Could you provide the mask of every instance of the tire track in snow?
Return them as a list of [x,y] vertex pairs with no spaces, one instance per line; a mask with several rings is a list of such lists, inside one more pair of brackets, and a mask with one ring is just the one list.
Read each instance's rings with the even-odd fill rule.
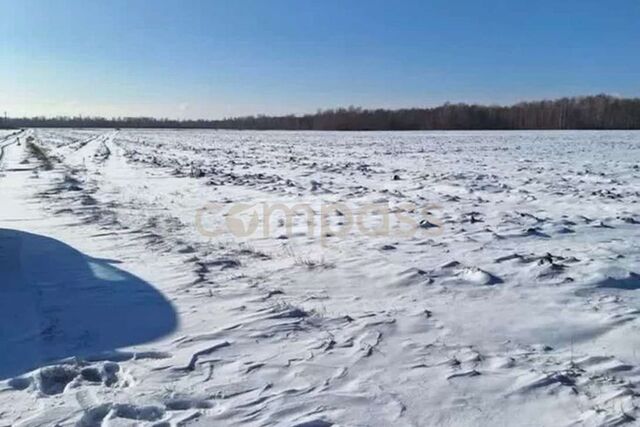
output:
[[16,132],[4,137],[2,140],[2,142],[9,140],[12,138],[16,138],[12,141],[7,143],[0,146],[0,166],[2,163],[2,161],[4,157],[5,149],[6,148],[12,145],[17,143],[17,136],[24,132],[23,130]]

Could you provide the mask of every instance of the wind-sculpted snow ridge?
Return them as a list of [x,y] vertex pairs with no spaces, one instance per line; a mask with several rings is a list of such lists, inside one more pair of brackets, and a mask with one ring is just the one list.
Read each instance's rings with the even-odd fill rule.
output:
[[[481,425],[633,425],[639,416],[640,243],[640,132],[383,132],[357,133],[110,130],[42,130],[0,135],[5,154],[0,164],[0,193],[4,196],[0,225],[14,240],[0,240],[0,291],[6,316],[23,312],[35,321],[17,335],[14,322],[1,327],[0,425],[190,425],[285,425],[289,426],[376,425],[472,426]],[[54,266],[68,277],[69,296],[58,304],[31,304],[19,288],[7,289],[7,280],[23,276],[25,282],[52,293],[46,272]],[[59,248],[58,257],[73,253],[74,263],[45,262],[36,267],[16,259],[16,245],[39,239]],[[123,307],[124,313],[113,313],[120,335],[96,328],[112,314],[104,307]],[[108,277],[127,277],[128,289],[105,287]],[[20,357],[26,343],[38,343],[45,353]],[[24,144],[28,139],[39,147],[37,159]],[[90,306],[102,308],[92,319]],[[132,318],[130,329],[118,324]],[[43,169],[42,156],[53,169]],[[68,323],[79,315],[84,322]]]

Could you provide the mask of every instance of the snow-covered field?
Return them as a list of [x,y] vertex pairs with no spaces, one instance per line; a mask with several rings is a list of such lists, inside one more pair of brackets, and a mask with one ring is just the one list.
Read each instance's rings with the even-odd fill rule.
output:
[[41,129],[0,133],[0,425],[121,426],[125,425],[442,426],[538,426],[635,424],[640,412],[640,224],[640,132],[533,132],[331,133]]

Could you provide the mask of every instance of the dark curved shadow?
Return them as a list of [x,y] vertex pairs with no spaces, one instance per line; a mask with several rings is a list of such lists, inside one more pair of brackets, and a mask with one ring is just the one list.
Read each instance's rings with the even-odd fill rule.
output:
[[640,275],[631,272],[625,277],[617,278],[609,277],[601,282],[596,286],[599,288],[605,288],[625,290],[635,290],[640,289]]
[[92,258],[55,239],[20,231],[0,228],[0,380],[14,377],[56,360],[73,356],[83,357],[113,351],[119,348],[140,344],[159,338],[173,331],[177,325],[176,313],[170,302],[151,285],[132,275],[113,266],[113,261]]

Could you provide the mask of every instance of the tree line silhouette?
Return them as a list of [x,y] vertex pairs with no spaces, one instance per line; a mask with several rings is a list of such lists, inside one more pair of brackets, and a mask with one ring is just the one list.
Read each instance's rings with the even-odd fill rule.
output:
[[568,129],[640,129],[640,98],[622,98],[601,94],[601,95],[517,103],[511,106],[455,104],[448,103],[437,107],[427,108],[381,109],[364,109],[357,107],[321,110],[314,114],[278,116],[251,116],[210,120],[178,120],[143,117],[106,118],[98,117],[54,117],[8,118],[3,121],[3,127],[17,128],[24,127],[54,127],[143,128],[220,129],[271,130],[483,130]]

